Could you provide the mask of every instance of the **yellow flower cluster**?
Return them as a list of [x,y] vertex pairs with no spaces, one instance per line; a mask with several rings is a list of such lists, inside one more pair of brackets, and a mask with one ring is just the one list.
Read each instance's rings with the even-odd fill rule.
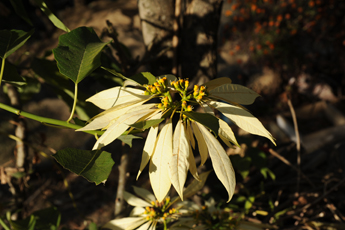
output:
[[146,89],[144,93],[146,95],[162,94],[166,92],[168,90],[167,83],[167,79],[168,78],[164,77],[158,80],[152,85],[146,85],[145,87]]

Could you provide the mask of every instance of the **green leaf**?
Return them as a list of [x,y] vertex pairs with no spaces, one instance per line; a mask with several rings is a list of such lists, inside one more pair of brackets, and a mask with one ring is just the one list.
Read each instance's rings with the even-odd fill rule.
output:
[[255,197],[253,196],[249,196],[247,200],[245,202],[244,206],[245,210],[249,210],[252,206],[255,200]]
[[140,84],[142,85],[146,84],[150,84],[150,85],[155,83],[156,81],[156,77],[149,72],[143,72],[136,74],[130,77],[129,78],[136,81]]
[[[48,84],[52,86],[53,90],[58,97],[65,101],[67,105],[72,105],[74,97],[73,89],[68,78],[60,73],[57,67],[56,60],[52,61],[44,59],[39,59],[35,58],[32,63],[31,66],[34,72]],[[88,120],[92,117],[96,115],[96,110],[97,112],[96,106],[90,103],[85,102],[87,96],[82,93],[84,92],[79,92],[78,95],[79,100],[77,100],[76,111],[80,119],[84,120]]]
[[57,230],[60,224],[61,216],[60,212],[58,211],[56,207],[50,207],[50,208],[39,210],[33,213],[32,215],[34,215],[36,219],[36,221],[35,230],[44,230],[48,229],[53,230]]
[[123,142],[131,147],[132,147],[132,143],[133,139],[143,139],[140,137],[129,134],[126,135],[122,135],[117,138],[119,140]]
[[20,30],[10,30],[12,31],[6,30],[1,30],[0,33],[0,57],[5,58],[6,58],[13,53],[25,43],[30,37],[33,33],[35,29],[33,29],[28,32],[27,32]]
[[60,36],[59,40],[59,44],[57,48],[53,49],[54,56],[58,64],[58,67],[61,73],[71,79],[73,82],[78,83],[91,73],[93,71],[101,65],[100,56],[102,49],[110,42],[104,43],[100,41],[100,40],[92,28],[80,27],[66,34]]
[[189,118],[196,121],[210,129],[215,135],[217,138],[218,134],[219,126],[219,122],[217,118],[214,116],[210,114],[204,113],[191,112],[193,111],[189,112],[183,112],[183,114],[187,116]]
[[273,181],[274,179],[275,181],[276,176],[275,178],[275,175],[269,168],[265,167],[260,169],[260,173],[264,176],[265,179],[267,179],[267,172]]
[[151,120],[143,121],[132,124],[130,126],[138,129],[143,130],[150,128],[150,127],[158,124],[162,122],[165,119],[153,119]]
[[135,82],[141,85],[149,84],[153,84],[156,80],[156,77],[152,75],[152,74],[148,72],[144,72],[136,74],[130,77],[126,77],[122,74],[112,69],[111,69],[104,67],[100,67],[103,69],[114,75],[123,79],[130,80]]
[[17,15],[19,16],[24,20],[30,25],[33,26],[33,25],[29,17],[21,0],[10,0],[10,2],[12,5]]
[[115,162],[113,160],[110,153],[105,151],[97,150],[91,151],[68,148],[59,151],[55,154],[53,156],[63,167],[78,175],[82,176],[89,181],[93,182],[97,185],[101,183],[101,182],[105,183],[110,173]]
[[28,77],[27,79],[26,77],[26,84],[21,87],[18,88],[18,91],[20,95],[21,100],[25,101],[28,100],[32,99],[32,96],[35,94],[39,93],[41,88],[41,83],[35,78]]
[[71,31],[55,16],[47,6],[45,2],[42,0],[34,0],[35,2],[38,6],[47,16],[54,25],[58,28],[64,31],[69,32]]
[[28,217],[26,219],[17,221],[10,221],[12,228],[12,229],[19,230],[26,230],[30,229],[35,230],[46,230],[48,229],[53,230],[57,230],[60,224],[61,215],[59,211],[58,211],[56,207],[52,207],[48,208],[36,211]]
[[33,215],[30,216],[23,220],[14,221],[10,220],[11,228],[11,229],[16,230],[35,230],[36,220],[35,216]]
[[97,224],[93,222],[91,222],[88,227],[88,230],[98,230]]
[[[26,85],[26,83],[24,79],[19,75],[15,66],[10,63],[6,61],[5,60],[5,64],[3,77],[2,81],[6,83],[8,83],[18,87],[25,85]],[[1,61],[2,61],[1,57],[0,60]]]

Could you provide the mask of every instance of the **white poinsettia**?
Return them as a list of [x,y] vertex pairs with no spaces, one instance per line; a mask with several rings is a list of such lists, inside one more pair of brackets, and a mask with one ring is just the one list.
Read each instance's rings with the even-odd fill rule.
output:
[[[149,128],[147,139],[143,149],[141,165],[137,177],[141,174],[147,164],[149,164],[149,175],[153,191],[159,202],[163,201],[172,185],[183,200],[183,189],[189,171],[198,180],[199,178],[193,152],[198,146],[202,166],[210,155],[215,173],[229,194],[228,202],[232,198],[235,188],[235,174],[229,158],[221,144],[217,139],[218,136],[228,146],[239,145],[233,132],[228,124],[214,115],[214,108],[220,112],[238,126],[248,132],[265,137],[275,144],[272,135],[268,132],[257,118],[240,105],[250,105],[259,95],[253,91],[241,85],[231,84],[230,78],[221,78],[213,80],[201,86],[195,85],[192,91],[188,92],[189,80],[178,80],[170,75],[159,79],[151,85],[145,85],[145,88],[139,89],[124,87],[117,87],[102,91],[87,100],[106,110],[91,120],[91,122],[80,130],[87,130],[102,129],[107,131],[95,142],[94,149],[100,148],[110,143],[129,129],[137,128],[142,130]],[[146,104],[151,98],[161,98],[161,103]],[[200,105],[206,113],[193,112],[195,105]],[[173,94],[179,94],[179,100],[173,101]],[[179,117],[174,129],[173,116]],[[165,123],[159,131],[159,125],[164,119]],[[221,100],[228,103],[216,101]]]

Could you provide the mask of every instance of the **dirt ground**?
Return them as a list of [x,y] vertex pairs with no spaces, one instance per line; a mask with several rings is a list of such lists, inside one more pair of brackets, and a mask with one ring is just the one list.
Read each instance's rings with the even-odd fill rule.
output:
[[[327,82],[306,74],[291,76],[289,82],[284,81],[284,76],[278,71],[268,66],[252,64],[249,54],[243,53],[230,55],[238,41],[231,41],[220,44],[219,52],[218,77],[229,76],[234,82],[246,85],[262,95],[250,109],[263,123],[277,140],[277,147],[272,146],[262,139],[235,129],[239,138],[239,142],[243,141],[242,149],[227,149],[228,154],[232,156],[245,156],[250,149],[259,149],[267,155],[267,166],[276,176],[275,180],[265,179],[254,166],[250,168],[248,176],[244,179],[238,175],[238,187],[239,195],[243,195],[243,186],[253,194],[260,194],[259,188],[265,186],[264,194],[258,195],[252,209],[267,209],[269,201],[273,206],[267,216],[258,216],[252,210],[246,215],[247,220],[284,226],[288,229],[325,229],[345,229],[345,196],[343,192],[345,188],[344,170],[345,164],[345,108],[343,95],[335,93]],[[118,172],[115,166],[106,184],[97,186],[76,175],[60,169],[50,161],[42,158],[42,163],[37,165],[36,172],[31,178],[29,194],[25,203],[28,213],[53,205],[57,207],[62,215],[61,225],[70,229],[84,229],[92,221],[101,226],[114,217],[114,202],[116,194]],[[128,47],[134,56],[143,56],[145,49],[142,38],[137,6],[137,1],[133,0],[122,1],[96,1],[82,8],[67,7],[57,14],[71,30],[80,26],[92,26],[99,35],[106,25],[105,20],[112,22],[119,35],[118,39]],[[95,139],[87,134],[43,126],[35,121],[27,120],[28,131],[34,140],[44,137],[46,146],[56,150],[68,147],[91,149]],[[36,96],[30,102],[25,104],[22,110],[39,115],[64,120],[69,116],[69,106],[61,100],[53,97],[41,99]],[[37,56],[43,56],[45,51],[57,47],[60,31],[56,31],[42,42],[30,44],[30,51]],[[128,181],[133,181],[139,167],[140,158],[139,153],[145,141],[137,140],[132,151],[131,169],[128,173]],[[0,156],[1,165],[11,160],[13,155],[14,142],[0,135],[2,152]],[[7,122],[12,115],[0,110],[2,131],[11,132],[13,126]],[[203,192],[226,197],[225,191],[217,192],[218,185],[207,183]],[[10,194],[5,185],[0,185],[0,199],[10,201]],[[107,147],[107,151],[121,154],[121,146],[118,141]],[[297,93],[291,100],[287,99],[286,87],[294,87]],[[67,181],[77,208],[75,208],[62,179]],[[146,182],[147,175],[143,174],[136,185],[150,186]],[[224,16],[221,21],[220,34],[228,21]],[[0,102],[6,102],[4,94],[0,94]],[[217,181],[214,174],[208,181]],[[294,125],[294,111],[298,126]],[[209,161],[206,167],[212,168]],[[296,128],[299,132],[299,138],[296,134]],[[228,7],[225,3],[223,12]]]

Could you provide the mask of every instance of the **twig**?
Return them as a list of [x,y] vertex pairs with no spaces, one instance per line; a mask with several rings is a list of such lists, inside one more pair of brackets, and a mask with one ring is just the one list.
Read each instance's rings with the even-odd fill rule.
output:
[[288,105],[290,109],[293,120],[295,132],[296,137],[296,141],[297,159],[298,174],[297,181],[297,192],[299,192],[300,179],[301,175],[300,172],[301,172],[300,168],[301,163],[300,146],[301,146],[300,141],[300,137],[299,133],[297,120],[295,111],[294,109],[291,101],[289,97],[287,100]]
[[311,203],[310,203],[299,209],[294,213],[304,212],[313,205],[317,203],[323,199],[334,190],[340,186],[341,184],[345,182],[345,178],[342,179],[342,180],[326,192],[321,196],[319,197]]
[[[17,137],[16,144],[15,155],[16,161],[16,167],[18,171],[25,171],[25,176],[21,178],[13,180],[9,179],[8,181],[9,186],[13,186],[10,190],[15,198],[16,209],[22,209],[21,213],[16,214],[16,219],[18,216],[18,214],[23,215],[23,208],[25,208],[22,201],[25,199],[25,193],[24,186],[26,182],[26,174],[28,171],[29,167],[27,158],[28,154],[28,150],[27,145],[23,142],[26,138],[26,125],[25,120],[21,117],[16,117],[16,121],[15,136]],[[10,100],[11,105],[18,108],[21,108],[21,104],[20,102],[19,95],[15,87],[9,84],[6,84],[8,91],[7,93]]]
[[314,188],[315,188],[315,186],[309,178],[302,172],[301,171],[300,169],[293,165],[285,158],[275,151],[273,149],[269,149],[269,151],[272,155],[276,157],[284,163],[289,166],[293,169],[298,173],[300,173],[301,176],[305,178],[310,185]]
[[127,172],[127,167],[129,162],[129,158],[128,147],[124,144],[126,143],[122,143],[122,151],[121,162],[119,166],[118,165],[119,175],[118,184],[116,197],[115,204],[115,209],[114,213],[116,217],[120,217],[118,215],[120,214],[123,209],[124,200],[123,197],[124,192],[126,184]]

